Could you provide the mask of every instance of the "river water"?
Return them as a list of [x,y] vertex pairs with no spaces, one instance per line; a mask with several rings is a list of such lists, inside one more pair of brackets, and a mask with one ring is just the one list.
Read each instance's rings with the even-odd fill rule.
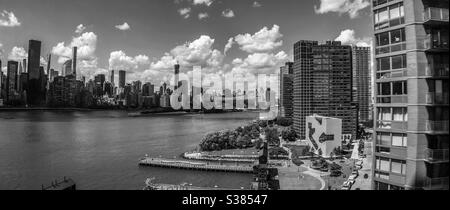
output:
[[253,176],[245,174],[193,171],[145,167],[138,167],[138,160],[145,155],[170,158],[177,157],[184,152],[195,149],[204,135],[210,131],[216,131],[235,128],[257,118],[258,114],[253,112],[217,114],[157,114],[149,116],[132,118],[126,112],[116,111],[74,112],[38,111],[29,112],[0,112],[0,189],[23,189],[40,190],[42,184],[49,185],[54,179],[61,179],[65,176],[73,179],[77,184],[77,188],[83,190],[134,190],[143,188],[146,177],[156,177],[155,182],[171,184],[191,183],[195,186],[229,188],[238,189],[242,187],[248,188]]

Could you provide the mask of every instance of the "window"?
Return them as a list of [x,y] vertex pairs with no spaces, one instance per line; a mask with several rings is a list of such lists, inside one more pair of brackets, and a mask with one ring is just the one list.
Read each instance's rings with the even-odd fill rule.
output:
[[379,172],[375,172],[375,177],[383,179],[389,180],[389,173]]
[[405,114],[406,114],[406,108],[395,107],[395,108],[391,109],[393,110],[393,121],[397,121],[402,122],[407,120],[407,118]]
[[379,30],[382,29],[399,25],[404,23],[404,8],[403,3],[398,3],[400,4],[397,4],[382,8],[375,11],[374,10],[374,14],[375,30]]
[[405,175],[406,173],[406,161],[392,159],[391,162],[391,172],[394,173]]
[[397,56],[390,57],[392,58],[392,69],[395,69],[406,68],[406,55],[399,55]]
[[382,95],[387,95],[387,96],[391,95],[391,92],[390,83],[381,83],[381,89],[382,87],[381,94]]
[[383,121],[390,121],[392,120],[392,116],[391,109],[389,108],[378,108],[378,116],[379,114],[378,120]]
[[401,29],[395,30],[390,32],[391,40],[391,44],[399,43],[405,41],[404,36],[404,30],[403,28]]
[[378,133],[377,134],[377,144],[379,145],[390,146],[391,144],[391,137],[389,133],[384,132],[380,132]]
[[385,33],[377,34],[378,38],[377,37],[378,41],[377,46],[383,46],[388,45],[390,44],[389,39],[389,32],[383,32]]
[[393,133],[392,136],[392,146],[401,147],[407,147],[407,135],[398,133]]
[[391,68],[390,57],[386,57],[384,58],[376,59],[379,61],[377,61],[379,66],[378,70],[382,71],[386,70],[390,70]]
[[382,46],[404,42],[406,39],[405,34],[405,30],[406,29],[403,28],[399,29],[387,32],[376,34],[376,43],[377,47]]
[[394,96],[395,95],[406,95],[404,86],[406,86],[406,82],[404,81],[397,81],[399,82],[394,82],[392,83],[393,91],[392,90]]
[[376,161],[376,169],[383,171],[389,172],[390,170],[390,163],[389,158],[378,157]]
[[384,147],[376,147],[376,152],[385,154],[389,154],[390,152],[390,148]]

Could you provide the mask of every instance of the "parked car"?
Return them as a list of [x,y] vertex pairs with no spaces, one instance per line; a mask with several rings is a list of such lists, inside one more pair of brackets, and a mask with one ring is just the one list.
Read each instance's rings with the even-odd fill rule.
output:
[[354,175],[355,176],[355,180],[359,175],[359,174],[358,170],[354,170],[351,175]]
[[341,190],[350,190],[352,185],[352,182],[348,181],[344,182],[342,187]]

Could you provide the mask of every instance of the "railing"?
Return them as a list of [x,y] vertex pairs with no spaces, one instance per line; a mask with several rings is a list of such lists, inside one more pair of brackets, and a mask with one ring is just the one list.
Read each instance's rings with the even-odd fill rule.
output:
[[424,49],[427,50],[448,50],[449,48],[448,44],[448,40],[438,39],[432,39],[434,38],[430,35],[432,34],[428,34],[424,40]]
[[427,93],[426,96],[426,103],[429,104],[449,104],[449,94],[447,93]]
[[441,178],[427,178],[425,179],[423,188],[429,190],[448,190],[449,188],[449,177],[445,177]]
[[431,20],[438,21],[449,21],[449,10],[446,8],[439,8],[429,7],[427,8],[426,8],[423,14],[424,22],[431,21]]
[[398,70],[387,72],[377,72],[377,79],[388,79],[393,78],[404,77],[408,76],[408,70],[404,69],[402,70]]
[[377,124],[377,128],[382,129],[390,129],[403,130],[407,130],[408,124],[407,126],[407,122],[391,121],[378,121]]
[[446,121],[427,121],[426,124],[426,130],[429,131],[449,131],[449,122],[448,120]]
[[375,51],[377,55],[380,54],[390,53],[399,51],[406,50],[406,43],[402,42],[404,43],[395,44],[393,45],[377,47],[375,50]]
[[425,153],[426,155],[426,159],[432,162],[437,161],[449,161],[449,149],[426,149]]
[[433,64],[435,65],[430,65],[426,66],[426,72],[425,70],[426,75],[425,76],[445,77],[448,76],[449,76],[449,65],[439,64]]

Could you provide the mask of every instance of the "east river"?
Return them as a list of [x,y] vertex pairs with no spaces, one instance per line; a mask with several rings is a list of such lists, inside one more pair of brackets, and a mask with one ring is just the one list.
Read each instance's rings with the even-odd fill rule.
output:
[[145,179],[154,177],[158,183],[175,184],[186,183],[201,187],[214,187],[238,189],[242,187],[248,188],[252,179],[251,175],[245,174],[225,173],[142,167],[138,167],[138,160],[146,154],[157,157],[178,158],[180,154],[195,149],[205,134],[209,132],[235,128],[257,118],[258,114],[253,112],[217,114],[156,114],[143,117],[129,117],[127,112],[115,111],[71,112],[63,111],[17,111],[13,112],[0,112],[0,189],[21,189],[40,190],[42,184],[48,185],[54,180],[69,177],[75,181],[79,190],[138,190],[143,188]]

